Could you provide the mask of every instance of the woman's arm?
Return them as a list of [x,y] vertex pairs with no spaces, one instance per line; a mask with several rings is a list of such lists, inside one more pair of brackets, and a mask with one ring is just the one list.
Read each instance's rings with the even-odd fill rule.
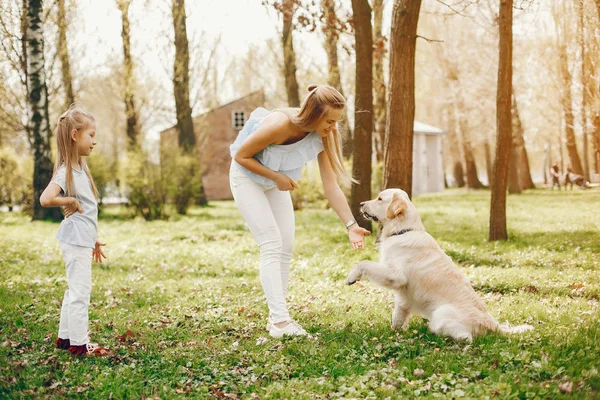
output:
[[279,190],[292,190],[298,186],[294,181],[285,175],[278,172],[274,171],[263,165],[252,157],[270,145],[278,143],[279,137],[286,126],[287,120],[287,116],[279,116],[280,113],[272,113],[270,118],[264,120],[258,130],[247,138],[235,154],[234,160],[244,168],[254,173],[265,177],[275,182]]
[[[337,182],[336,175],[324,150],[318,156],[319,167],[325,195],[333,209],[344,224],[355,219],[351,212],[350,207],[344,194]],[[349,238],[354,250],[360,248],[364,248],[364,235],[370,234],[369,231],[359,226],[355,222],[348,230]]]

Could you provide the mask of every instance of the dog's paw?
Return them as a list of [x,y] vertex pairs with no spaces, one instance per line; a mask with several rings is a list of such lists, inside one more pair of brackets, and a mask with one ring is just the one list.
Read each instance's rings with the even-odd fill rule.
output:
[[351,270],[347,277],[346,282],[347,285],[351,285],[355,283],[361,279],[362,275],[362,270],[356,267],[352,270]]
[[403,321],[395,321],[393,320],[391,325],[391,329],[395,331],[403,331],[407,330],[408,326],[408,324]]

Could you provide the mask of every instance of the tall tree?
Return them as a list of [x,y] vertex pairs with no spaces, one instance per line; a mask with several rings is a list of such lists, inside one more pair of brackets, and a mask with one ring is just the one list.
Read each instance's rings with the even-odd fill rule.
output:
[[373,82],[375,95],[374,110],[375,125],[374,136],[374,146],[377,162],[383,162],[383,148],[385,141],[386,101],[386,86],[384,74],[384,57],[386,50],[386,37],[382,34],[383,18],[383,11],[384,7],[383,0],[372,0],[374,19],[373,17],[374,39],[374,80]]
[[588,134],[587,116],[591,101],[590,85],[589,82],[591,80],[590,76],[586,76],[588,62],[585,47],[586,47],[584,17],[584,0],[579,0],[578,9],[578,39],[581,55],[581,72],[580,77],[583,90],[581,113],[582,123],[583,149],[583,176],[586,181],[590,181],[590,168],[589,163]]
[[300,107],[299,89],[296,74],[296,60],[293,42],[293,19],[296,6],[295,0],[282,0],[281,8],[283,19],[282,42],[284,58],[284,73],[288,103],[289,107]]
[[27,22],[25,35],[26,39],[27,80],[29,109],[29,120],[28,124],[33,140],[34,162],[33,185],[34,196],[33,201],[33,220],[53,219],[57,221],[61,219],[61,213],[59,208],[43,208],[40,204],[39,200],[42,192],[53,176],[53,164],[51,160],[51,141],[52,135],[49,122],[48,99],[45,70],[43,22],[43,7],[42,0],[26,0]]
[[193,150],[196,144],[189,93],[189,43],[187,35],[186,21],[185,0],[173,0],[172,5],[172,11],[174,31],[175,58],[174,65],[173,85],[176,109],[178,136],[178,142],[180,147],[187,151]]
[[[328,84],[336,89],[344,96],[341,80],[338,55],[338,43],[340,32],[343,28],[341,23],[337,15],[335,7],[335,0],[321,0],[321,6],[323,11],[322,20],[322,29],[325,37],[324,46],[327,54],[328,62]],[[353,147],[352,132],[349,123],[346,109],[345,108],[343,120],[340,123],[341,130],[346,136],[346,142],[343,149],[344,157],[349,158],[353,152]]]
[[513,41],[512,36],[513,0],[500,0],[499,15],[499,48],[496,111],[497,134],[495,158],[493,166],[493,176],[491,187],[491,195],[489,241],[504,240],[508,238],[506,222],[506,201],[507,179],[512,136],[511,100],[512,90],[512,55]]
[[57,6],[58,10],[57,15],[58,37],[58,54],[61,64],[62,81],[64,88],[65,94],[65,109],[75,102],[75,96],[73,88],[73,80],[71,70],[69,54],[68,50],[67,31],[69,26],[65,4],[65,0],[57,0]]
[[405,190],[410,197],[412,193],[413,146],[415,104],[415,59],[417,31],[421,0],[395,0],[393,6],[390,39],[390,59],[386,130],[384,150],[384,163],[383,184],[384,188],[396,187]]
[[573,172],[577,174],[583,174],[583,169],[577,148],[575,133],[574,128],[575,121],[572,102],[572,94],[573,78],[569,70],[569,58],[567,44],[569,34],[567,30],[567,25],[565,21],[565,12],[560,12],[555,8],[553,13],[557,26],[557,32],[558,48],[561,78],[561,89],[562,111],[564,118],[565,125],[566,145],[568,155]]
[[124,96],[125,107],[127,127],[128,147],[129,151],[135,151],[139,146],[139,120],[138,113],[136,108],[134,90],[135,92],[134,65],[131,53],[131,40],[130,29],[129,8],[132,0],[116,0],[117,5],[122,15],[122,30],[121,34],[122,38],[124,59],[124,75],[125,79]]
[[518,185],[520,190],[523,190],[535,188],[531,175],[529,163],[529,159],[526,147],[525,148],[524,131],[519,113],[518,104],[515,96],[513,92],[512,121],[513,145],[515,149],[515,159],[518,178]]
[[[186,154],[194,154],[196,151],[196,137],[194,129],[189,93],[190,93],[189,76],[189,43],[187,35],[186,21],[185,0],[172,0],[172,12],[174,32],[175,57],[174,64],[173,87],[176,106],[178,137],[179,146]],[[196,203],[200,205],[207,204],[204,188],[200,185],[198,190]],[[198,156],[197,158],[201,166],[201,163]]]
[[[356,64],[355,81],[355,108],[354,149],[352,169],[353,176],[360,182],[352,184],[350,206],[354,215],[359,215],[360,203],[371,198],[371,169],[373,118],[373,45],[373,41],[371,21],[371,9],[368,0],[352,0],[353,17],[355,34]],[[363,228],[371,229],[371,222],[365,219],[360,219],[359,223]]]

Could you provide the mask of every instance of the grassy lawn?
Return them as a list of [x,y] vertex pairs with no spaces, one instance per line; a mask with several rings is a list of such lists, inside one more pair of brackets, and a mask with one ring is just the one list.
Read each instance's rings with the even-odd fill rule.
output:
[[415,202],[430,233],[462,269],[498,320],[535,325],[535,331],[513,336],[493,334],[476,338],[471,346],[432,335],[421,318],[414,317],[407,332],[397,333],[390,330],[392,295],[366,281],[351,287],[344,286],[345,275],[358,260],[378,258],[373,236],[369,238],[367,251],[352,253],[343,226],[331,210],[307,209],[296,213],[297,231],[289,299],[292,315],[312,334],[312,338],[271,339],[265,329],[267,310],[258,276],[258,250],[233,202],[214,202],[210,207],[192,209],[188,216],[153,222],[121,217],[118,210],[108,208],[100,222],[100,237],[107,242],[105,265],[94,264],[90,330],[93,341],[110,347],[115,355],[105,359],[73,359],[67,353],[53,348],[62,297],[66,286],[64,267],[54,235],[58,224],[31,221],[21,214],[0,214],[0,398],[62,397],[117,398],[213,398],[414,398],[419,397],[466,398],[596,398],[600,396],[600,231],[600,191],[563,192],[535,191],[508,198],[509,242],[487,243],[489,192],[448,191],[444,194],[416,197]]

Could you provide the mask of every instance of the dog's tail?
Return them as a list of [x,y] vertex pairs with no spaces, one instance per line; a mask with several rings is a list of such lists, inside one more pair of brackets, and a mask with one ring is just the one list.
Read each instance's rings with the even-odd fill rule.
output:
[[533,330],[534,328],[533,326],[526,324],[519,325],[513,326],[507,321],[503,322],[505,323],[499,324],[497,328],[498,332],[506,334],[518,334]]

